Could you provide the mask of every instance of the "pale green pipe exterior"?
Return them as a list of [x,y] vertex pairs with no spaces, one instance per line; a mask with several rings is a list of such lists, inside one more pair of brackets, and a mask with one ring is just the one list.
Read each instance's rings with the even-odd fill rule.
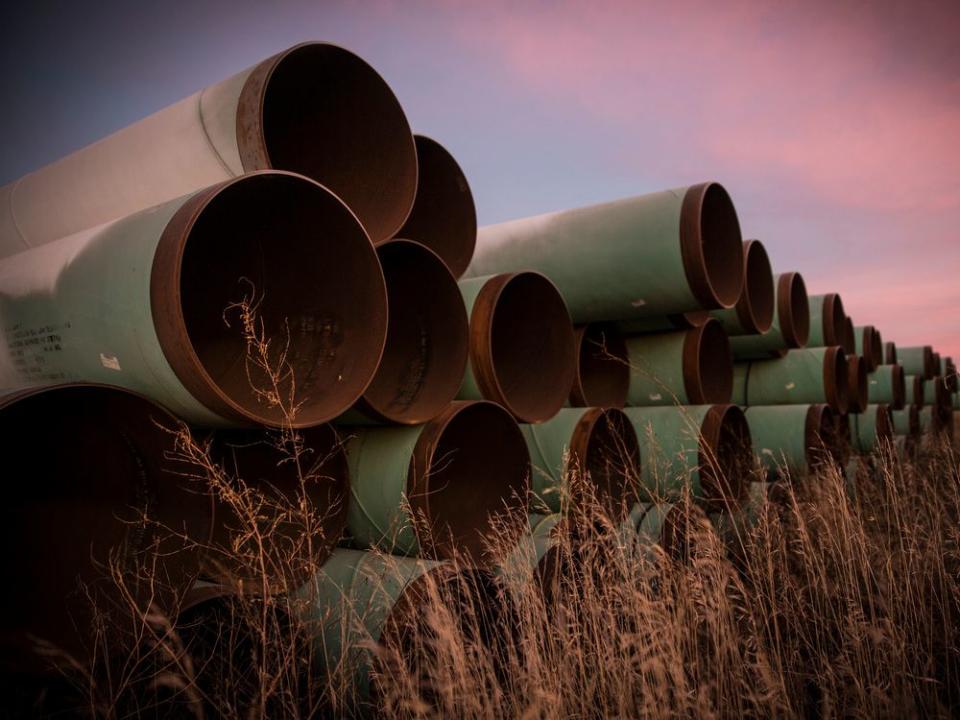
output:
[[568,507],[570,500],[568,466],[570,443],[574,430],[588,408],[563,408],[552,419],[540,424],[531,424],[521,423],[520,427],[529,450],[531,462],[531,507],[552,513],[559,513]]
[[894,432],[896,436],[907,436],[911,435],[910,422],[911,405],[908,404],[904,409],[891,411]]
[[[824,334],[824,324],[823,320],[824,306],[826,295],[809,295],[810,326],[807,347],[812,348],[826,346],[826,340]],[[843,333],[843,329],[839,327],[838,331],[842,337],[838,341],[842,338]]]
[[823,371],[826,348],[804,348],[789,351],[784,358],[761,360],[734,364],[733,403],[748,407],[754,405],[803,404],[828,403]]
[[855,414],[851,413],[848,417],[852,445],[859,454],[870,454],[879,448],[879,440],[877,430],[878,412],[890,412],[886,405],[870,404],[863,413]]
[[938,404],[938,399],[937,395],[938,389],[938,385],[942,384],[943,380],[941,376],[936,376],[924,383],[924,405],[934,406]]
[[687,405],[690,401],[685,386],[683,372],[683,350],[688,330],[626,338],[628,361],[630,368],[630,381],[627,399],[627,406]]
[[330,672],[339,666],[353,668],[352,704],[362,705],[370,701],[370,675],[373,665],[374,644],[379,642],[386,622],[404,588],[426,573],[444,565],[440,562],[342,548],[336,550],[319,571],[316,576],[295,594],[296,606],[302,607],[303,619],[311,633],[315,660]]
[[641,502],[656,502],[679,499],[688,484],[694,497],[704,497],[700,481],[700,440],[702,422],[712,405],[688,406],[627,408],[623,410],[630,420],[637,434],[643,460],[639,493]]
[[919,415],[920,429],[922,434],[929,434],[934,432],[934,408],[930,406],[926,406],[919,409]]
[[616,321],[686,312],[702,308],[690,288],[681,255],[680,238],[681,207],[688,187],[670,190],[577,209],[557,212],[480,228],[475,253],[464,277],[474,277],[503,272],[534,270],[545,275],[558,287],[576,324],[600,321]]
[[221,427],[229,424],[195,399],[182,384],[165,357],[156,333],[151,308],[151,270],[161,236],[174,214],[189,199],[189,195],[131,216],[7,257],[0,266],[0,320],[4,329],[0,354],[0,392],[31,386],[73,382],[100,383],[122,387],[146,396],[193,424]]
[[[472,317],[473,308],[477,298],[483,287],[493,276],[484,276],[457,281],[464,301],[468,319]],[[458,400],[482,400],[484,397],[477,382],[472,366],[472,359],[468,357],[464,379],[457,396]]]
[[[893,405],[895,400],[894,385],[894,369],[897,365],[879,365],[876,370],[868,375],[869,399],[877,403],[881,403]],[[906,402],[906,386],[904,389],[904,399]]]
[[811,472],[807,459],[807,447],[806,426],[808,415],[814,405],[787,405],[753,406],[745,409],[744,413],[749,426],[754,452],[767,472],[767,477],[773,482],[785,469],[791,478],[803,478]]
[[[925,405],[926,387],[929,383],[920,376],[908,374],[905,376],[906,394],[906,405],[912,404],[922,408]],[[921,383],[921,392],[915,392],[916,388],[916,377],[920,377]]]
[[347,518],[349,532],[354,542],[361,547],[372,548],[403,555],[417,555],[420,549],[407,503],[407,484],[411,458],[424,425],[402,427],[354,428],[346,443],[351,495]]
[[898,363],[904,368],[904,372],[908,375],[916,375],[926,379],[930,376],[926,362],[927,354],[929,351],[929,346],[921,346],[903,347],[897,346],[897,355]]
[[750,359],[760,359],[768,357],[772,354],[786,349],[787,345],[781,329],[780,306],[779,298],[781,273],[774,276],[774,305],[775,311],[771,328],[765,333],[761,335],[739,335],[730,337],[730,344],[733,355],[737,360]]
[[502,562],[496,570],[497,575],[509,585],[515,587],[526,582],[532,577],[540,562],[551,548],[558,545],[554,530],[564,517],[558,513],[546,515],[531,513],[529,517],[529,531],[523,534],[517,546]]

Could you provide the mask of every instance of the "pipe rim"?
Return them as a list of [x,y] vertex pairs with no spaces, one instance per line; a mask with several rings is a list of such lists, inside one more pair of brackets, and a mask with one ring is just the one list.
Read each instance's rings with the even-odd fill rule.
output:
[[799,272],[787,272],[778,276],[776,300],[779,328],[787,348],[793,349],[805,347],[809,339],[810,329],[810,316],[809,299],[804,281]]
[[[603,509],[614,522],[623,522],[639,496],[636,480],[641,470],[641,458],[638,438],[626,414],[615,408],[590,408],[583,414],[572,432],[569,449],[571,463],[575,463],[582,473],[589,473],[593,493]],[[614,462],[609,462],[612,455]]]
[[856,332],[851,316],[846,316],[844,328],[845,327],[842,346],[849,356],[856,354]]
[[686,331],[682,351],[682,366],[684,381],[684,389],[690,405],[715,404],[729,403],[733,389],[733,363],[729,340],[720,322],[714,318],[711,318],[701,326]]
[[[625,406],[629,389],[630,371],[625,338],[614,323],[592,323],[574,328],[576,366],[569,404],[576,407],[597,407],[620,408]],[[605,354],[600,354],[601,347]]]
[[865,362],[861,355],[848,355],[847,360],[848,386],[848,412],[857,413],[865,412],[869,403],[869,388]]
[[891,410],[900,410],[904,408],[906,403],[906,391],[905,374],[902,366],[897,364],[893,364],[890,371],[891,375],[892,397]]
[[887,341],[884,346],[885,358],[885,364],[893,365],[898,364],[896,343],[892,341]]
[[752,466],[753,458],[748,424],[741,407],[729,404],[712,405],[706,413],[701,424],[699,448],[699,475],[705,506],[715,511],[727,510],[739,505],[746,492],[745,476]]
[[441,258],[426,246],[407,239],[394,239],[378,245],[376,252],[384,273],[388,302],[387,338],[382,356],[372,380],[355,407],[375,421],[402,424],[421,424],[436,416],[455,399],[465,374],[469,351],[469,324],[462,296],[455,278]]
[[[487,540],[494,526],[494,514],[498,515],[495,526],[500,546],[506,547],[519,538],[527,525],[528,501],[531,468],[527,445],[519,426],[507,410],[492,401],[459,401],[450,404],[441,414],[424,425],[413,450],[407,476],[407,495],[414,521],[413,525],[423,556],[435,559],[448,559],[463,555],[479,567],[490,567],[499,559],[491,556]],[[451,469],[461,473],[451,478]]]
[[840,463],[842,458],[841,440],[838,434],[837,415],[831,407],[824,403],[817,403],[809,406],[805,419],[804,430],[805,459],[808,467],[815,473],[829,467],[831,461]]
[[413,206],[404,224],[397,232],[397,236],[417,241],[433,250],[447,265],[454,277],[459,278],[464,274],[473,256],[478,228],[475,203],[467,178],[451,153],[433,138],[418,134],[414,136],[418,163],[417,191]]
[[496,275],[486,282],[477,296],[470,316],[470,359],[477,383],[484,397],[503,406],[520,422],[535,424],[552,418],[568,399],[576,371],[576,361],[573,326],[563,298],[551,281],[540,273],[526,271]]
[[933,353],[932,347],[928,345],[922,347],[923,377],[925,380],[930,379],[935,376]]
[[703,309],[732,308],[742,292],[742,267],[743,261],[742,236],[735,208],[729,195],[723,186],[714,181],[688,187],[682,201],[680,219],[680,249],[686,277],[692,294]]
[[875,369],[883,364],[884,346],[881,333],[877,330],[875,326],[872,326],[872,361],[873,369]]
[[772,327],[775,309],[775,291],[771,264],[763,243],[757,240],[748,240],[743,243],[744,264],[743,269],[743,289],[740,297],[735,306],[736,314],[744,331],[748,334],[764,334]]
[[924,407],[926,403],[925,396],[925,387],[926,379],[919,375],[913,375],[913,393],[912,404],[916,406],[919,409]]
[[835,411],[841,415],[846,415],[850,406],[849,371],[846,355],[840,346],[832,346],[825,349],[823,361],[823,381],[827,403],[831,405]]
[[[364,393],[378,366],[386,342],[387,312],[386,288],[375,250],[353,213],[335,195],[306,177],[283,171],[262,171],[240,176],[195,193],[176,211],[161,235],[154,258],[150,282],[151,311],[157,336],[167,362],[189,393],[212,412],[232,422],[299,429],[329,421],[348,409]],[[292,418],[281,409],[266,406],[251,385],[244,361],[247,351],[241,329],[225,325],[223,317],[238,288],[222,289],[221,299],[214,298],[213,279],[240,285],[245,293],[252,285],[256,294],[258,318],[275,344],[287,333],[298,333],[285,361],[297,382],[293,399],[299,413]],[[216,246],[211,236],[230,243],[229,251],[220,252],[214,275],[209,256],[192,257],[196,253],[215,254]],[[325,228],[325,237],[335,237],[335,249],[313,241],[316,223]],[[248,280],[268,268],[275,276],[264,290]],[[277,295],[283,297],[282,313],[264,317],[263,308],[275,308]],[[264,254],[262,228],[270,226],[270,253]],[[276,231],[280,222],[291,222],[294,230],[286,234]],[[335,251],[337,263],[324,262],[324,251]],[[239,259],[245,264],[231,269],[228,263]],[[344,283],[355,289],[353,293],[340,292]],[[319,292],[303,293],[303,287],[319,288]],[[204,233],[211,233],[205,240],[190,241]],[[215,371],[208,367],[212,362],[221,367]]]
[[846,331],[845,325],[846,321],[846,316],[840,296],[835,293],[828,293],[823,296],[821,311],[821,321],[824,346],[838,346],[845,347],[846,343],[845,335]]
[[[247,78],[240,94],[236,118],[237,139],[242,165],[246,172],[275,168],[297,172],[317,180],[339,197],[354,211],[375,244],[392,237],[405,221],[413,205],[417,187],[418,165],[413,135],[401,105],[385,80],[366,61],[343,47],[323,42],[302,42],[259,63]],[[307,134],[313,140],[323,138],[322,147],[316,148],[308,142],[293,143],[298,135]],[[377,158],[368,168],[356,161],[357,157]],[[298,113],[293,122],[283,112]],[[302,119],[308,110],[311,123]],[[303,86],[310,80],[314,87]]]

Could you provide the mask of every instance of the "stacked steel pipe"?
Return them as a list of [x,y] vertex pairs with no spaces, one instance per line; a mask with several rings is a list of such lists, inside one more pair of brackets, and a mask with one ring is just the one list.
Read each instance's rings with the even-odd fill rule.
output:
[[[302,599],[321,663],[351,662],[357,704],[377,703],[374,643],[399,645],[426,620],[416,610],[427,597],[449,590],[464,614],[483,604],[485,618],[505,611],[501,589],[537,578],[544,593],[576,562],[560,555],[561,535],[577,538],[584,513],[599,512],[632,537],[678,556],[687,552],[683,529],[712,516],[722,527],[793,482],[810,482],[854,456],[857,472],[894,437],[949,432],[958,403],[956,365],[927,347],[895,347],[871,325],[854,326],[836,292],[810,296],[799,272],[774,272],[764,244],[743,238],[733,201],[719,183],[706,183],[480,228],[468,180],[450,152],[432,138],[412,134],[402,108],[382,78],[358,56],[327,43],[305,43],[285,51],[0,189],[0,308],[6,333],[0,359],[0,426],[14,456],[42,458],[5,506],[5,546],[20,546],[3,612],[2,660],[15,666],[37,636],[75,653],[88,647],[89,620],[76,587],[78,578],[109,602],[118,600],[105,565],[132,579],[130,601],[174,613],[184,593],[200,591],[204,604],[230,594],[280,593]],[[252,518],[273,528],[269,536],[244,532]],[[288,509],[298,507],[311,522],[295,523]]]

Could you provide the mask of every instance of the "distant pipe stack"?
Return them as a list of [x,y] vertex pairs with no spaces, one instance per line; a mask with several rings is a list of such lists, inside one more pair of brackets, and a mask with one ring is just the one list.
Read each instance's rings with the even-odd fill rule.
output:
[[854,450],[861,454],[870,454],[883,447],[884,443],[890,443],[894,435],[894,423],[890,408],[885,404],[874,404],[866,407],[864,411],[858,414],[850,414],[848,418]]
[[838,347],[816,347],[789,351],[783,358],[738,363],[734,364],[734,379],[733,402],[741,406],[791,404],[806,404],[827,403],[839,414],[847,413],[849,405],[848,364],[844,351]]
[[902,366],[895,364],[886,364],[878,367],[868,375],[869,397],[873,402],[888,404],[895,411],[903,409],[906,403],[906,378]]

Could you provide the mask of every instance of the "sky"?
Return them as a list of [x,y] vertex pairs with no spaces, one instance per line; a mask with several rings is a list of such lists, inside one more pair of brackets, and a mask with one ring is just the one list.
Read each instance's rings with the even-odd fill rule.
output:
[[368,60],[393,87],[414,129],[438,139],[456,156],[471,183],[481,225],[709,180],[721,181],[734,199],[745,237],[762,239],[777,271],[800,270],[812,294],[838,291],[856,324],[872,324],[898,345],[925,344],[960,358],[960,3],[923,1],[731,2],[640,1],[546,2],[389,0],[248,2],[244,0],[79,3],[40,0],[5,4],[0,13],[1,185],[297,42],[322,39],[347,47]]

